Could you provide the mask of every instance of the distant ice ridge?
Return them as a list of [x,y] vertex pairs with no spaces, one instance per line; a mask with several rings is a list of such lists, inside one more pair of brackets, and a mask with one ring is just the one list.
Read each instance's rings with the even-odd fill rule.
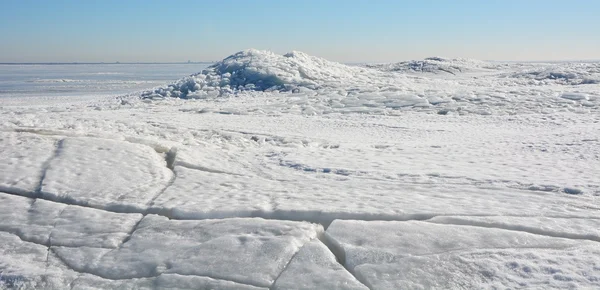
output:
[[[334,62],[300,52],[293,52],[281,55],[266,51],[250,49],[236,53],[196,74],[184,78],[170,85],[142,93],[141,98],[146,102],[165,99],[206,99],[198,113],[214,112],[228,114],[280,114],[287,113],[308,115],[341,114],[354,114],[395,115],[407,110],[431,112],[442,115],[493,114],[550,113],[560,111],[589,113],[600,108],[599,67],[598,63],[501,63],[462,59],[428,58],[424,60],[378,65],[347,65]],[[234,108],[236,101],[244,104]]]
[[423,60],[414,60],[395,63],[377,64],[367,64],[364,66],[384,71],[391,71],[409,73],[413,72],[426,73],[441,73],[454,75],[460,73],[496,69],[498,65],[496,65],[482,61],[470,59],[454,59],[439,57],[430,57]]
[[526,85],[543,85],[550,84],[573,85],[600,84],[600,63],[565,63],[561,64],[554,64],[538,66],[502,76],[517,79],[522,79],[526,80]]
[[175,97],[187,99],[216,97],[241,91],[298,91],[302,88],[315,90],[319,88],[337,86],[350,79],[367,80],[360,76],[366,74],[370,69],[345,65],[295,51],[283,55],[279,55],[271,52],[252,49],[248,49],[234,54],[198,73],[182,79],[166,87],[147,92],[141,95],[145,98]]

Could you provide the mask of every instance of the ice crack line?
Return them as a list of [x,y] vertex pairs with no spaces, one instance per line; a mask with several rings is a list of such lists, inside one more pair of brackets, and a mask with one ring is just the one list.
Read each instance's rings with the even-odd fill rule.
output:
[[555,232],[538,228],[520,225],[508,225],[496,223],[490,223],[474,221],[460,220],[451,220],[449,221],[425,221],[427,222],[444,225],[457,225],[464,226],[479,227],[512,231],[523,232],[531,234],[558,238],[562,238],[574,240],[586,240],[596,242],[600,242],[600,236],[596,235],[588,234],[564,233],[559,232]]
[[50,163],[60,155],[63,149],[65,139],[60,139],[62,140],[57,141],[55,146],[56,148],[53,155],[47,160],[43,163],[42,169],[40,177],[40,180],[35,190],[35,197],[39,197],[38,198],[42,196],[42,188],[47,172],[48,171],[50,167]]
[[351,275],[359,282],[367,288],[371,289],[365,281],[363,281],[356,276],[353,270],[347,267],[346,262],[345,252],[343,248],[332,238],[325,232],[318,238],[329,250],[335,257],[337,262]]

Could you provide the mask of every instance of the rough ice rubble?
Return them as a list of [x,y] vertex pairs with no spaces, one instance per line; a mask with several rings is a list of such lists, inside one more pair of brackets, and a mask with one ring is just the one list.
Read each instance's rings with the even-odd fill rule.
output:
[[588,63],[571,63],[549,64],[542,64],[529,68],[506,74],[503,74],[499,77],[503,77],[517,79],[522,79],[526,81],[521,83],[529,85],[544,85],[548,84],[571,85],[587,85],[600,84],[600,63],[592,62]]
[[271,52],[249,49],[232,55],[202,71],[181,80],[165,88],[161,88],[145,93],[141,96],[146,98],[165,97],[175,97],[187,99],[198,98],[209,98],[246,90],[255,91],[298,91],[302,88],[315,89],[325,86],[338,86],[351,78],[360,78],[360,74],[364,74],[368,69],[357,67],[351,67],[295,51],[283,55],[279,55]]
[[[465,115],[472,114],[488,115],[492,114],[549,113],[556,111],[573,111],[581,113],[588,113],[599,108],[600,96],[598,89],[598,64],[518,64],[485,62],[473,60],[430,58],[424,60],[390,64],[353,66],[336,63],[298,52],[281,55],[266,51],[246,50],[235,54],[213,65],[199,73],[182,79],[174,84],[143,93],[141,97],[147,101],[172,97],[186,99],[218,99],[223,102],[210,102],[206,108],[197,111],[201,113],[254,114],[270,114],[293,113],[307,115],[364,113],[369,114],[395,115],[407,110]],[[235,108],[223,108],[224,104],[232,103],[232,95],[241,98],[245,106]],[[585,99],[562,98],[563,94],[588,95]],[[417,71],[434,73],[413,73]]]
[[384,71],[410,73],[424,73],[447,74],[457,75],[456,74],[497,69],[499,64],[488,63],[481,61],[469,59],[453,59],[438,57],[430,57],[423,60],[414,60],[395,63],[377,64],[365,64],[364,66]]

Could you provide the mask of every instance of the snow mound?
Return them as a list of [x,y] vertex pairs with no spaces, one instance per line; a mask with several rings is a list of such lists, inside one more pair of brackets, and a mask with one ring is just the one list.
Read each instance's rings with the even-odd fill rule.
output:
[[354,77],[358,73],[362,73],[366,68],[348,66],[305,54],[297,51],[281,55],[266,51],[248,49],[234,54],[198,73],[182,79],[164,88],[159,88],[142,94],[142,98],[150,98],[175,97],[187,99],[216,97],[241,91],[297,91],[301,88],[316,89],[321,87],[334,86]]
[[532,68],[506,75],[505,77],[520,79],[524,79],[530,81],[534,81],[538,84],[542,85],[547,84],[574,85],[595,84],[600,84],[600,63],[567,63],[569,64],[550,65]]
[[461,58],[454,59],[438,57],[430,57],[423,60],[415,60],[384,64],[367,64],[366,67],[388,72],[396,72],[411,73],[415,72],[422,73],[449,74],[455,75],[460,73],[478,71],[495,68],[492,64],[477,60],[469,59],[459,59]]

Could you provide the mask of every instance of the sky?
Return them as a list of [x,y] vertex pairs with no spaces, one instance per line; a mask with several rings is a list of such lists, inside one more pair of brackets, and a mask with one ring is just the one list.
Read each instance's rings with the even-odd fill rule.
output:
[[215,61],[247,48],[265,49],[278,53],[284,53],[295,50],[341,62],[391,62],[435,56],[469,58],[485,60],[600,60],[600,1],[594,0],[304,0],[181,0],[174,1],[132,0],[0,0],[0,62],[162,62]]

